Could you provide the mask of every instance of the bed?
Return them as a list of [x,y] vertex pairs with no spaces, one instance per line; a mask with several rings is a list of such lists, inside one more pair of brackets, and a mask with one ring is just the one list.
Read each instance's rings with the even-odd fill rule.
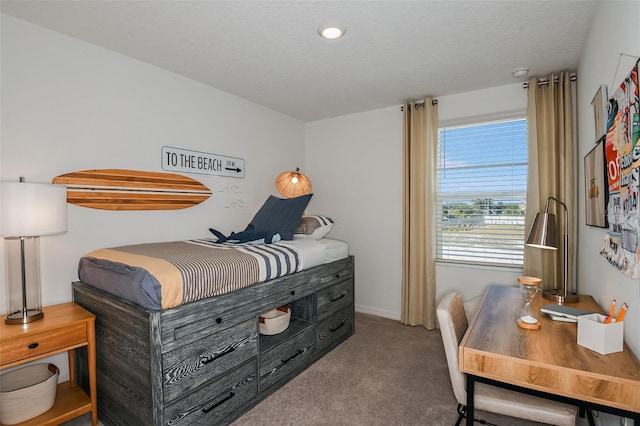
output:
[[219,244],[214,238],[142,244],[96,250],[87,254],[80,259],[78,273],[80,280],[112,294],[119,296],[150,310],[168,309],[205,298],[225,294],[261,282],[273,279],[347,257],[349,245],[340,241],[328,239],[297,239],[268,244],[252,244],[242,245],[227,243]]
[[[330,239],[316,225],[296,238],[268,244],[229,244],[207,239],[137,245],[95,250],[79,261],[79,281],[72,284],[74,301],[96,315],[98,406],[100,420],[106,425],[150,424],[155,425],[203,425],[228,424],[311,365],[354,333],[354,262],[346,243]],[[282,305],[291,309],[291,321],[286,331],[275,335],[259,335],[258,316]],[[88,376],[84,362],[75,362],[77,376],[82,386],[88,388]],[[82,360],[87,353],[78,348],[76,356]]]

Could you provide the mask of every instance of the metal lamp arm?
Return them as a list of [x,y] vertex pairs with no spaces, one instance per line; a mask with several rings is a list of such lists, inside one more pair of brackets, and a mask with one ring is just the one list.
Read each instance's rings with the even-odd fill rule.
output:
[[548,212],[549,205],[549,201],[553,200],[557,203],[563,206],[564,210],[564,214],[565,220],[564,225],[563,240],[564,244],[563,249],[563,295],[566,300],[568,293],[568,278],[569,256],[568,254],[569,250],[568,242],[569,244],[568,230],[569,224],[568,213],[568,209],[565,203],[550,195],[547,199],[545,207],[545,212]]

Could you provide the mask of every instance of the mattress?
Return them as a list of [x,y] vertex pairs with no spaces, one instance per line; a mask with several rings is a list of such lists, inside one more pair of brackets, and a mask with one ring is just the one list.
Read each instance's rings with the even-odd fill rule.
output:
[[173,242],[142,244],[95,250],[79,259],[78,278],[88,284],[128,300],[149,310],[164,310],[202,299],[227,293],[258,283],[348,257],[348,245],[341,241],[325,239],[319,240],[305,239],[281,241],[277,243],[254,245],[220,244],[211,239],[201,239]]

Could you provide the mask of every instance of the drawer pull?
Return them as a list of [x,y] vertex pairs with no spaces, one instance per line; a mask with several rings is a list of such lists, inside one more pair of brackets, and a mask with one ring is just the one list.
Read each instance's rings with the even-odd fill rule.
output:
[[28,345],[29,350],[30,349],[34,349],[38,347],[39,345],[39,343],[35,342]]
[[208,408],[203,408],[202,411],[204,413],[208,413],[224,403],[229,400],[235,396],[235,394],[234,392],[230,392],[228,396],[218,402],[212,406]]
[[299,349],[295,354],[285,360],[281,360],[282,363],[286,363],[294,359],[300,355],[305,352],[305,350]]
[[222,322],[222,318],[218,317],[218,319],[217,317],[215,321],[217,324],[221,324]]
[[295,295],[295,290],[291,290],[293,291],[290,291],[290,293],[292,296]]
[[333,328],[330,328],[330,332],[334,332],[341,328],[342,327],[346,324],[346,320],[343,320],[339,325]]
[[216,360],[217,359],[222,357],[234,351],[235,348],[234,347],[230,347],[212,357],[202,361],[202,364],[207,364]]
[[337,273],[335,276],[336,279],[340,278],[340,273]]
[[332,296],[330,299],[331,303],[332,302],[336,301],[346,296],[348,292],[349,291],[345,290],[343,291],[337,295]]

